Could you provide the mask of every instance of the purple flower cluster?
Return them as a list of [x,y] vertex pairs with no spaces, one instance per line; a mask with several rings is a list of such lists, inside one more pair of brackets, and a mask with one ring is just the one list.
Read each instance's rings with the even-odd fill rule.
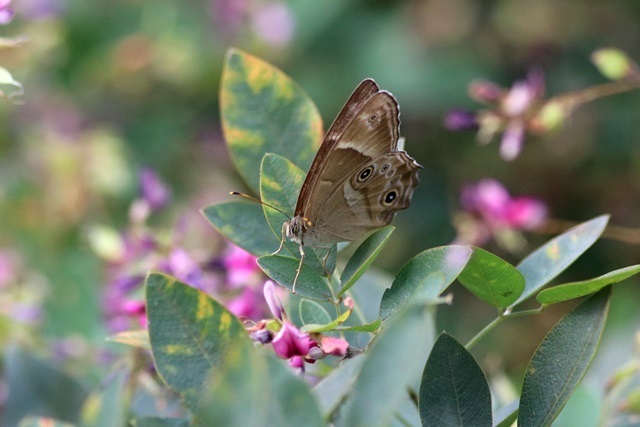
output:
[[[263,278],[254,256],[235,246],[230,246],[221,257],[209,250],[194,251],[186,249],[175,242],[181,239],[166,239],[166,230],[150,230],[146,225],[146,221],[151,214],[158,212],[166,207],[172,194],[152,169],[143,169],[139,175],[140,197],[131,204],[130,215],[131,225],[123,233],[117,233],[117,249],[112,251],[105,257],[107,281],[103,296],[103,310],[109,330],[116,332],[133,328],[146,327],[146,311],[142,293],[144,278],[148,271],[159,271],[170,275],[227,303],[228,308],[237,316],[252,319],[258,319],[264,316],[266,309],[261,289]],[[173,231],[180,233],[183,223]]]
[[478,130],[478,136],[481,143],[486,144],[497,134],[502,132],[502,137],[500,145],[500,155],[505,160],[514,160],[521,152],[526,132],[538,133],[542,131],[538,114],[542,105],[545,88],[543,72],[538,69],[531,70],[525,79],[518,81],[509,89],[504,89],[489,81],[479,80],[472,82],[469,87],[470,97],[490,107],[476,112],[460,109],[455,109],[449,112],[445,118],[445,126],[451,130],[459,131]]

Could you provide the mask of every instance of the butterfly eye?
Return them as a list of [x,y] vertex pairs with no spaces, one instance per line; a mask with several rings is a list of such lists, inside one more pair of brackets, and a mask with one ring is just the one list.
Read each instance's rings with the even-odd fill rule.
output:
[[366,168],[359,174],[358,179],[359,182],[363,182],[364,181],[372,175],[373,171],[373,167],[371,166],[370,166]]
[[294,235],[295,235],[299,234],[300,230],[300,226],[296,225],[295,224],[292,228],[292,231]]
[[397,194],[395,190],[391,190],[393,191],[389,191],[385,196],[384,200],[384,204],[389,205],[397,198]]

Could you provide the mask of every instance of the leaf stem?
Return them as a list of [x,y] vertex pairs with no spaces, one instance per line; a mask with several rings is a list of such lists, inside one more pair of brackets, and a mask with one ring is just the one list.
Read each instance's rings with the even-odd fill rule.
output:
[[494,328],[504,320],[509,318],[520,317],[529,315],[540,314],[546,307],[546,305],[543,305],[538,308],[534,309],[518,311],[510,313],[505,313],[501,314],[488,324],[465,345],[465,349],[469,350],[481,339],[486,335]]

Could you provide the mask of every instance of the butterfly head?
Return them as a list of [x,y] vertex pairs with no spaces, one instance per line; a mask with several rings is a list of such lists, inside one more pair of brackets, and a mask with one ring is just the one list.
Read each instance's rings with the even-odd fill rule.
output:
[[284,223],[284,229],[286,238],[290,240],[299,244],[303,244],[303,235],[309,230],[313,229],[313,223],[309,219],[302,217],[298,216],[289,220]]

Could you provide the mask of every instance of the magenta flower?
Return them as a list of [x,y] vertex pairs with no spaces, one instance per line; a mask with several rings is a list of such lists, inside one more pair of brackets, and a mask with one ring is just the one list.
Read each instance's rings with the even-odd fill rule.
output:
[[272,343],[275,353],[280,357],[286,359],[296,356],[307,356],[311,348],[317,346],[317,345],[308,334],[302,332],[289,321],[284,321],[282,327],[273,339]]

